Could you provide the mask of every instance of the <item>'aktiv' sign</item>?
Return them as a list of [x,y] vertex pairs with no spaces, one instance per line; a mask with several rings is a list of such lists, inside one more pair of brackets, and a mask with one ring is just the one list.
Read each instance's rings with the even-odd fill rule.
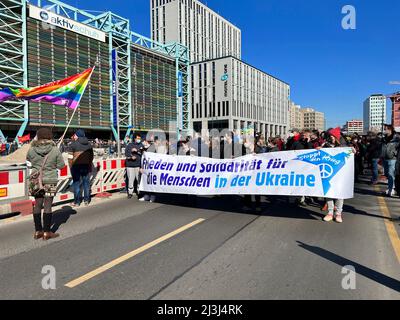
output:
[[99,30],[94,28],[59,15],[54,13],[32,5],[29,5],[29,16],[33,18],[49,24],[83,35],[100,41],[105,42],[106,40],[106,34]]

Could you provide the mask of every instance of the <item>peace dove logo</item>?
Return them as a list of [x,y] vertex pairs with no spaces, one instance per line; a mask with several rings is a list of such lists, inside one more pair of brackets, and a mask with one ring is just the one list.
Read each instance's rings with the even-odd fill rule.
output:
[[295,159],[301,161],[312,164],[318,166],[320,173],[322,181],[324,194],[326,195],[329,191],[331,187],[330,181],[335,177],[338,172],[344,167],[346,163],[346,159],[350,157],[350,152],[343,152],[333,156],[326,152],[322,150],[318,150],[300,155]]

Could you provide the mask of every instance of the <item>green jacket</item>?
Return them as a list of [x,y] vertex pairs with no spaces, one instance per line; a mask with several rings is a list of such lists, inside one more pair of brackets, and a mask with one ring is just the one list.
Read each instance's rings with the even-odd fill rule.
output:
[[39,171],[43,163],[45,155],[49,154],[48,158],[44,167],[43,174],[43,184],[57,184],[58,180],[58,174],[57,169],[61,170],[65,167],[65,163],[61,153],[53,141],[49,140],[40,140],[36,141],[33,141],[27,155],[27,159],[32,165],[32,172]]

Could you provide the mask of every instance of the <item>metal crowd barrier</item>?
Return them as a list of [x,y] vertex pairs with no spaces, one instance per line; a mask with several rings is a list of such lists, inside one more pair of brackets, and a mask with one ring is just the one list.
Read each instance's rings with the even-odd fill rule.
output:
[[[92,196],[100,193],[124,189],[126,185],[125,179],[126,175],[125,163],[125,159],[118,158],[116,159],[107,159],[103,160],[95,159],[93,163],[93,169],[90,176],[91,188],[91,192]],[[57,187],[58,192],[54,200],[54,204],[73,200],[74,197],[72,185],[72,174],[68,165],[59,171],[59,177]]]
[[22,165],[0,165],[0,204],[4,204],[9,203],[15,201],[24,200],[28,199],[28,191],[27,178],[28,174],[27,167]]

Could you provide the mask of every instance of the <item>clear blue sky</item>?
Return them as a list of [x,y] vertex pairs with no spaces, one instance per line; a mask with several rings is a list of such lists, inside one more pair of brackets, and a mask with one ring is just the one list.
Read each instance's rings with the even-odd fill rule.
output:
[[[347,119],[362,119],[362,102],[372,93],[388,94],[400,90],[400,86],[389,85],[389,81],[400,81],[400,0],[245,0],[203,0],[208,6],[242,29],[242,59],[255,66],[291,84],[292,100],[305,107],[310,106],[326,113],[327,125],[331,127],[344,124]],[[146,36],[150,36],[150,0],[64,0],[82,9],[104,11],[110,10],[131,20],[133,30]],[[341,12],[343,6],[349,4],[355,6],[357,15],[357,30],[342,30],[341,23],[343,16]]]

